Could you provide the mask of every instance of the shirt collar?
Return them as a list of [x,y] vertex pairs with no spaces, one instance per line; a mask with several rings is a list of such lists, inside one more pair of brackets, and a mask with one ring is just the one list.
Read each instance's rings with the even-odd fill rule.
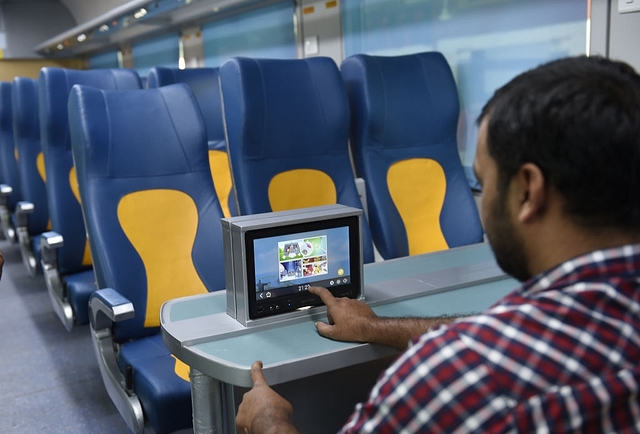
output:
[[587,268],[592,269],[595,265],[604,268],[613,261],[620,260],[626,260],[640,264],[640,244],[629,244],[618,247],[597,250],[578,256],[566,261],[551,269],[540,273],[522,284],[516,292],[523,295],[532,294],[546,290],[562,280],[564,284],[572,284],[579,280]]

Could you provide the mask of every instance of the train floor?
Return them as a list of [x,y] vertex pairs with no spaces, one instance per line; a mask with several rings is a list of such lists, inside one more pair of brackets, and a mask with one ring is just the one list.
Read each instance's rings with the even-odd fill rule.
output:
[[19,247],[0,240],[0,247],[5,259],[4,271],[0,283],[0,433],[60,433],[125,434],[129,431],[106,392],[93,349],[88,325],[76,326],[71,332],[67,331],[54,313],[42,275],[29,276],[22,262]]

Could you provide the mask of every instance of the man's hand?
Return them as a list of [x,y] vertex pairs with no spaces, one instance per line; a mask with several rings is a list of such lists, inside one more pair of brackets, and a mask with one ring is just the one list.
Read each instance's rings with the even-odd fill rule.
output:
[[318,332],[325,337],[341,341],[362,342],[386,345],[399,350],[404,350],[412,338],[428,331],[433,327],[443,324],[448,324],[454,321],[457,317],[423,318],[396,318],[378,317],[368,305],[364,302],[347,298],[335,298],[326,288],[318,287],[310,287],[309,292],[320,297],[327,308],[328,323],[316,322],[315,325]]
[[318,322],[315,325],[319,333],[328,338],[342,341],[357,342],[373,342],[373,323],[378,317],[366,303],[357,300],[346,298],[335,298],[326,288],[318,287],[311,287],[309,290],[310,293],[318,296],[327,307],[327,315],[328,323]]
[[236,431],[242,434],[279,433],[298,433],[291,420],[293,409],[290,403],[270,388],[265,379],[262,369],[263,365],[261,361],[255,361],[251,368],[251,376],[253,384],[253,388],[243,396],[236,418]]

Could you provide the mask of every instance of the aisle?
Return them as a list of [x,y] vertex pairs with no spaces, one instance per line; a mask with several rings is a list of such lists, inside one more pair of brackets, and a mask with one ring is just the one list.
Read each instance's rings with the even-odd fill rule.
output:
[[110,400],[103,385],[91,342],[88,325],[76,326],[72,332],[67,332],[53,311],[42,275],[29,277],[22,263],[18,246],[12,246],[3,240],[0,246],[5,258],[4,272],[0,284],[0,433],[105,433],[129,433],[128,429]]

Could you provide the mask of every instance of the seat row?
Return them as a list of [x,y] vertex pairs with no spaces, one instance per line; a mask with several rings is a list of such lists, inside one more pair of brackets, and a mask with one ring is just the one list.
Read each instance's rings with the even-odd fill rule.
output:
[[[280,60],[233,58],[218,68],[178,69],[153,68],[146,90],[134,70],[75,71],[46,67],[31,85],[40,95],[31,102],[40,109],[31,112],[31,130],[40,131],[42,157],[33,143],[30,159],[41,182],[48,206],[36,205],[35,196],[26,196],[27,183],[20,184],[24,200],[12,203],[18,188],[3,197],[0,214],[7,238],[16,237],[32,268],[40,261],[55,310],[67,327],[90,320],[97,355],[106,389],[132,431],[141,432],[147,424],[160,434],[191,426],[190,391],[185,368],[165,349],[158,332],[160,304],[171,298],[224,289],[224,272],[220,217],[335,203],[362,207],[350,158],[351,150],[357,176],[365,180],[369,222],[363,228],[365,262],[373,262],[373,243],[385,259],[483,241],[479,217],[457,153],[456,135],[459,106],[454,79],[441,53],[425,53],[389,58],[360,55],[345,60],[339,69],[331,59]],[[0,142],[1,192],[11,190],[5,146]],[[15,126],[15,143],[22,179],[27,175],[27,155]],[[12,83],[14,126],[21,106],[19,77]],[[40,208],[46,208],[45,225],[34,226],[32,219]]]
[[[290,77],[281,77],[276,65],[276,77],[269,78],[269,60],[235,59],[221,68],[184,69],[152,68],[148,78],[148,87],[154,87],[181,82],[188,84],[195,94],[205,119],[211,152],[211,165],[218,194],[226,216],[238,206],[240,215],[331,202],[316,195],[301,196],[292,190],[292,198],[286,198],[286,190],[271,196],[263,190],[287,170],[285,161],[291,159],[295,168],[306,155],[308,168],[317,165],[327,172],[327,164],[310,160],[347,148],[353,157],[356,181],[364,181],[369,222],[375,246],[384,259],[423,253],[482,241],[482,229],[458,155],[456,134],[459,114],[458,93],[450,68],[441,53],[431,52],[399,57],[353,56],[343,62],[337,76],[335,64],[325,58],[312,68],[299,64],[298,72],[291,66]],[[218,85],[218,73],[222,91],[234,95],[241,89],[233,89],[225,76],[238,74],[241,68],[250,79],[242,84],[245,95],[227,102],[241,106],[225,109],[225,114],[241,114],[240,121],[249,123],[228,127],[238,119],[227,118],[228,139],[233,148],[229,156],[233,166],[238,202],[234,201],[226,148]],[[321,87],[326,98],[318,106],[333,104],[342,112],[312,113],[315,107],[293,102],[299,97]],[[267,120],[254,114],[265,110],[263,98],[270,98],[268,121],[273,131],[262,128],[258,123]],[[331,132],[334,137],[318,137],[323,121],[342,128]],[[253,176],[240,172],[252,164],[245,161],[233,161],[235,157],[258,161]],[[263,87],[258,80],[280,81],[283,85],[270,95],[271,87]],[[244,187],[244,182],[253,182],[260,192]],[[313,76],[313,71],[322,70],[322,79]],[[328,140],[333,141],[333,148],[323,148]],[[339,120],[328,120],[327,116],[338,114]],[[259,140],[249,140],[257,133],[263,134]],[[236,144],[247,148],[236,153]],[[244,180],[263,175],[260,181]],[[295,172],[291,177],[297,179],[303,172]]]

